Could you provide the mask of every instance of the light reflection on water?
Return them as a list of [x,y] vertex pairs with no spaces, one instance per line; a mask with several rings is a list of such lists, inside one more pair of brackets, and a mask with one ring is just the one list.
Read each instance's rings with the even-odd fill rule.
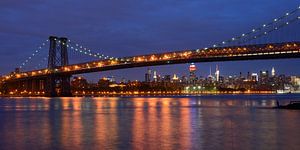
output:
[[231,96],[226,96],[177,97],[156,97],[152,98],[140,97],[126,97],[118,98],[112,97],[88,98],[1,98],[0,103],[0,149],[7,149],[125,149],[276,149],[300,149],[300,132],[299,128],[300,120],[300,111],[296,110],[280,110],[272,109],[276,104],[277,99],[282,104],[286,104],[291,100],[300,100],[300,95],[255,95],[249,96],[241,95]]

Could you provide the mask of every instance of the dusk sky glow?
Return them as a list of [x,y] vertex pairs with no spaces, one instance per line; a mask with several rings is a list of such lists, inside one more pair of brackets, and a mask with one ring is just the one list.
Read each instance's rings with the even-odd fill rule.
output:
[[[293,10],[299,6],[299,1],[295,0],[220,0],[198,1],[200,0],[184,0],[180,1],[174,0],[111,0],[107,1],[103,0],[66,0],[54,1],[32,0],[2,0],[0,3],[0,68],[1,74],[5,74],[11,71],[18,66],[43,42],[51,35],[68,37],[72,41],[79,43],[89,48],[93,51],[116,57],[129,56],[178,50],[204,48],[239,35],[265,23],[267,23],[289,11]],[[273,65],[278,73],[300,75],[299,65],[300,59],[287,59],[283,60],[270,60],[226,62],[204,63],[196,63],[197,69],[197,75],[208,76],[210,65],[214,70],[215,64],[219,65],[221,75],[237,74],[240,72],[257,72],[262,69],[267,69],[270,71]],[[110,75],[117,76],[117,79],[124,77],[127,79],[143,79],[147,68],[140,68],[111,71],[97,73],[87,74],[90,80],[96,81],[99,77]],[[160,75],[177,73],[180,75],[188,74],[188,64],[151,67],[149,68],[157,70]],[[74,56],[74,62],[80,62],[89,60],[89,56]],[[300,30],[293,30],[292,31],[299,32]],[[47,49],[45,49],[45,54],[47,54]]]

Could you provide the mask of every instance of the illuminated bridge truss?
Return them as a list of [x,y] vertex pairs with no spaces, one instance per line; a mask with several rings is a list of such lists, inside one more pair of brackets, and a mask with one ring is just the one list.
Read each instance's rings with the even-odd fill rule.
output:
[[42,78],[46,77],[50,75],[70,75],[86,73],[104,71],[137,67],[152,66],[161,65],[178,64],[194,62],[203,62],[226,61],[246,60],[267,59],[300,58],[300,42],[285,42],[283,43],[272,43],[266,44],[250,45],[227,47],[212,48],[192,50],[177,51],[173,52],[144,55],[129,57],[102,60],[83,63],[70,65],[56,68],[52,70],[46,69],[37,70],[26,72],[22,72],[8,75],[3,78],[4,81],[17,80],[25,80],[29,78]]

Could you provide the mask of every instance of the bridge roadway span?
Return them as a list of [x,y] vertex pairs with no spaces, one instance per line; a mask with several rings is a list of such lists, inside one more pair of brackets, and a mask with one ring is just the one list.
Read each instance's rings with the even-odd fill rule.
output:
[[44,78],[50,75],[70,75],[86,73],[104,71],[138,67],[177,64],[196,62],[204,62],[227,61],[247,60],[270,59],[295,58],[300,58],[300,42],[285,42],[283,43],[275,43],[252,45],[225,47],[212,48],[191,50],[187,50],[170,52],[153,54],[119,58],[115,59],[111,59],[95,61],[58,67],[53,70],[45,69],[29,71],[30,72],[22,72],[8,75],[5,77],[7,81],[25,80],[31,78]]

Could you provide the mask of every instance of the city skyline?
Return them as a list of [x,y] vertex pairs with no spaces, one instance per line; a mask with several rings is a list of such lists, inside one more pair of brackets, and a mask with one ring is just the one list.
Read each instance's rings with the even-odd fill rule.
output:
[[[144,81],[145,79],[145,73],[146,73],[148,69],[152,71],[151,75],[152,79],[155,73],[157,75],[155,76],[160,76],[169,75],[173,76],[174,74],[180,77],[184,76],[189,77],[190,74],[189,69],[190,64],[194,64],[197,69],[196,68],[195,75],[198,77],[207,77],[211,74],[211,75],[215,76],[216,72],[216,68],[218,65],[219,75],[220,76],[225,76],[223,77],[234,76],[239,76],[241,72],[243,76],[247,76],[247,73],[255,73],[259,74],[260,71],[268,71],[271,75],[273,67],[275,69],[276,75],[298,76],[300,76],[299,74],[296,74],[292,72],[290,73],[283,73],[279,71],[278,70],[276,66],[273,66],[269,68],[259,68],[255,70],[247,70],[243,72],[238,70],[233,70],[233,72],[229,72],[225,70],[222,66],[217,63],[211,63],[209,64],[214,64],[214,66],[211,65],[204,67],[208,70],[204,70],[201,64],[197,63],[192,63],[188,64],[184,64],[183,68],[181,68],[182,70],[178,72],[173,70],[174,71],[169,72],[161,71],[160,67],[150,66],[152,67],[143,67],[143,72],[139,72],[137,75],[137,78],[132,78],[115,74],[110,73],[105,75],[100,75],[94,78],[90,78],[84,74],[74,75],[74,77],[85,77],[89,83],[97,82],[99,79],[107,77],[114,77],[117,82],[119,82],[122,80],[128,80],[135,81],[133,80]],[[211,68],[211,72],[210,71]]]
[[[145,67],[145,71],[140,73],[140,77],[136,79],[132,79],[116,75],[100,76],[99,75],[97,79],[93,80],[85,79],[90,83],[94,83],[98,82],[99,79],[106,78],[112,78],[116,82],[129,81],[148,81],[146,80],[154,81],[159,77],[161,78],[169,74],[172,78],[175,74],[175,76],[180,77],[179,78],[184,76],[188,78],[190,77],[191,71],[190,73],[189,68],[191,65],[195,65],[196,69],[194,70],[195,76],[195,77],[200,78],[198,77],[207,78],[211,76],[217,79],[217,76],[219,76],[218,78],[223,77],[230,77],[239,76],[241,75],[247,79],[248,73],[253,74],[258,74],[261,72],[268,72],[270,76],[277,76],[281,75],[292,76],[300,76],[292,73],[291,74],[287,74],[281,73],[277,71],[276,67],[272,67],[268,69],[262,69],[255,71],[251,71],[241,72],[239,71],[227,74],[223,74],[223,69],[217,63],[216,66],[211,66],[210,65],[209,70],[203,71],[201,72],[205,72],[204,74],[200,74],[197,66],[195,63],[191,63],[185,70],[187,71],[182,74],[177,73],[179,72],[166,73],[162,73],[157,70],[153,69],[153,67]],[[74,77],[84,77],[84,75],[74,75]],[[145,75],[147,74],[148,76]],[[147,80],[145,79],[148,78]]]
[[[155,70],[151,70],[149,67],[144,73],[144,80],[126,80],[124,77],[121,81],[117,81],[114,76],[105,77],[99,78],[98,82],[89,82],[84,77],[76,76],[71,81],[72,93],[77,96],[90,95],[96,96],[103,95],[176,95],[182,95],[186,94],[190,95],[207,94],[268,94],[275,93],[279,94],[288,93],[300,93],[300,76],[288,76],[284,74],[277,74],[276,70],[273,66],[271,70],[261,70],[258,72],[248,72],[244,74],[240,72],[238,75],[234,75],[224,76],[220,75],[220,69],[217,64],[214,69],[210,68],[208,76],[197,76],[197,68],[193,62],[188,68],[189,72],[188,75],[181,76],[177,74],[160,74]],[[26,90],[23,94],[27,94]]]

